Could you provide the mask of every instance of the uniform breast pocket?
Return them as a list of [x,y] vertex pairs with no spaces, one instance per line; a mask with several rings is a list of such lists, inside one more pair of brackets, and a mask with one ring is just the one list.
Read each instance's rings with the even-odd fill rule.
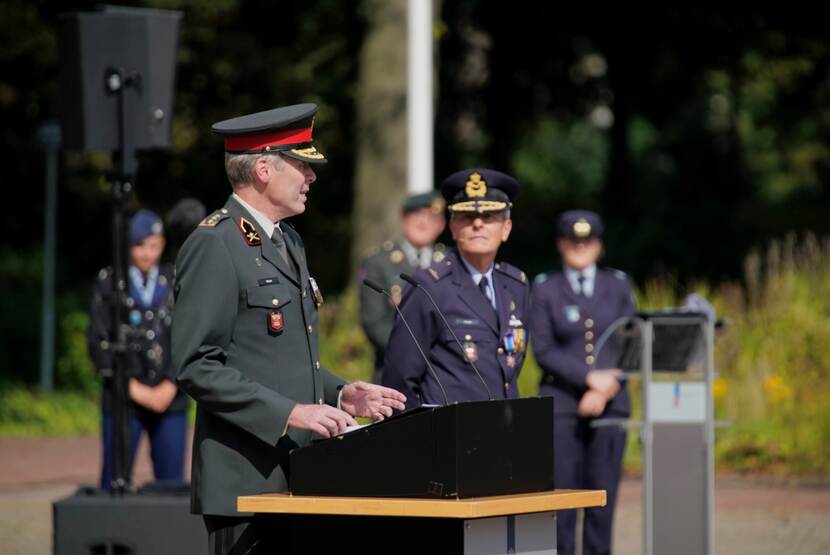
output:
[[279,285],[267,285],[263,286],[251,287],[246,290],[247,300],[248,307],[256,307],[274,309],[280,309],[292,301],[291,294],[288,289]]
[[269,284],[264,286],[252,287],[246,290],[248,312],[251,318],[255,318],[253,325],[260,318],[264,318],[264,323],[269,335],[276,336],[282,335],[286,322],[285,308],[292,300],[289,290],[277,284]]

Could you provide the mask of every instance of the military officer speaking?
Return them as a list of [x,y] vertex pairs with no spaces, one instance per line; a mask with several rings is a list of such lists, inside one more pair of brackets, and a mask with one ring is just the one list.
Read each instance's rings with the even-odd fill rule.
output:
[[374,383],[381,383],[383,358],[396,313],[392,303],[400,304],[403,283],[399,276],[403,272],[409,274],[420,268],[426,268],[433,262],[441,261],[445,255],[445,245],[434,243],[445,227],[445,201],[436,191],[409,196],[402,205],[401,226],[402,236],[395,240],[385,241],[381,247],[372,247],[361,264],[358,282],[369,279],[391,292],[391,299],[377,294],[367,288],[360,288],[360,315],[363,328],[375,350],[375,370]]
[[354,415],[381,419],[404,406],[405,396],[391,389],[361,382],[347,383],[321,366],[318,343],[318,308],[324,300],[307,268],[305,250],[300,236],[284,219],[305,212],[307,195],[317,176],[310,165],[326,161],[312,143],[313,118],[318,107],[303,103],[215,123],[212,130],[224,137],[226,173],[234,191],[223,208],[204,219],[183,245],[177,259],[176,305],[172,341],[173,355],[179,386],[197,402],[196,426],[193,443],[192,511],[205,515],[211,554],[277,552],[280,532],[272,524],[236,512],[236,496],[286,490],[289,451],[309,443],[313,435],[331,438],[355,423]]
[[[583,530],[583,554],[610,554],[613,516],[625,442],[625,432],[617,427],[591,427],[591,419],[601,416],[625,417],[630,413],[627,388],[618,381],[621,373],[615,366],[619,353],[613,344],[607,343],[599,354],[595,349],[597,340],[615,320],[634,315],[634,301],[631,286],[626,275],[619,271],[598,269],[596,263],[602,252],[603,223],[596,213],[585,211],[570,211],[562,214],[557,221],[557,245],[564,267],[562,272],[543,274],[535,278],[530,323],[535,357],[543,371],[540,394],[554,397],[554,467],[556,488],[601,489],[607,490],[608,500],[606,507],[586,509]],[[566,510],[557,514],[557,554],[574,554],[576,511]]]
[[[519,183],[511,176],[490,169],[469,169],[452,174],[442,183],[441,190],[450,211],[449,226],[457,247],[427,269],[416,271],[415,276],[425,291],[409,286],[405,290],[400,308],[436,372],[438,381],[432,375],[400,318],[396,320],[391,333],[384,363],[383,384],[406,393],[408,407],[458,401],[517,398],[517,377],[522,366],[528,339],[526,324],[530,287],[523,272],[507,263],[495,261],[499,246],[508,239],[512,228],[511,201],[519,193]],[[461,344],[457,343],[424,292],[431,294]]]

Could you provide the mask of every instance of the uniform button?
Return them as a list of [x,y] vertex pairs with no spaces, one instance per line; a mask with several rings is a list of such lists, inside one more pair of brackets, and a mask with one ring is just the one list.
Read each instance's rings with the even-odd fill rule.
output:
[[589,343],[585,345],[585,351],[588,353],[593,353],[591,352],[595,349],[594,348],[593,344]]
[[156,372],[152,370],[150,370],[148,374],[148,375],[151,380],[155,378],[156,374]]
[[277,298],[273,298],[275,299],[272,299],[272,305],[277,306],[279,305],[279,300]]
[[466,340],[464,341],[472,341],[472,336],[468,334],[469,335],[465,335],[464,339]]
[[589,365],[594,363],[595,359],[592,355],[590,355],[585,358],[586,363],[589,364]]
[[311,325],[308,325],[307,330],[308,330],[308,334],[312,334],[313,329]]
[[585,339],[588,340],[592,340],[594,336],[593,332],[591,331],[586,331],[585,335]]
[[302,292],[303,299],[304,298],[305,298],[307,294],[307,290],[304,288]]
[[223,214],[227,214],[228,212],[228,210],[224,208],[222,208],[221,211]]
[[588,329],[589,328],[593,327],[594,323],[594,321],[590,318],[589,318],[585,320],[585,325]]
[[319,399],[318,400],[318,404],[322,405],[323,403],[323,399],[321,398]]
[[321,368],[319,367],[321,366],[319,361],[316,361],[315,364],[315,368],[317,369]]
[[504,385],[505,390],[509,390],[510,386],[510,384],[506,382]]
[[504,349],[500,347],[497,349],[497,353],[500,355],[504,354]]

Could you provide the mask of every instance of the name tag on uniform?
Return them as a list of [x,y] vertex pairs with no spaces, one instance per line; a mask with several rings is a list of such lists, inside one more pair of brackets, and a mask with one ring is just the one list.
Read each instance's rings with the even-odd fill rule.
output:
[[569,305],[564,307],[564,311],[565,317],[568,322],[574,323],[580,321],[580,310],[578,305]]
[[280,280],[276,276],[274,277],[262,278],[258,280],[258,285],[261,286],[280,283]]

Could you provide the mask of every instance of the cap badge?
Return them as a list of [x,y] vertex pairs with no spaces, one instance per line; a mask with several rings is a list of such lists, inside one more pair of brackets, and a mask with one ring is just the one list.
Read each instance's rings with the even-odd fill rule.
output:
[[430,212],[436,215],[440,214],[444,211],[445,207],[445,201],[441,198],[436,198],[431,201],[430,207]]
[[254,225],[243,217],[240,216],[239,227],[245,239],[246,243],[250,246],[258,246],[262,244],[261,238]]
[[467,197],[484,197],[487,192],[487,186],[486,182],[478,172],[471,174],[466,184],[465,190]]
[[583,217],[573,224],[573,228],[574,234],[577,238],[584,238],[590,235],[591,231],[591,225]]

